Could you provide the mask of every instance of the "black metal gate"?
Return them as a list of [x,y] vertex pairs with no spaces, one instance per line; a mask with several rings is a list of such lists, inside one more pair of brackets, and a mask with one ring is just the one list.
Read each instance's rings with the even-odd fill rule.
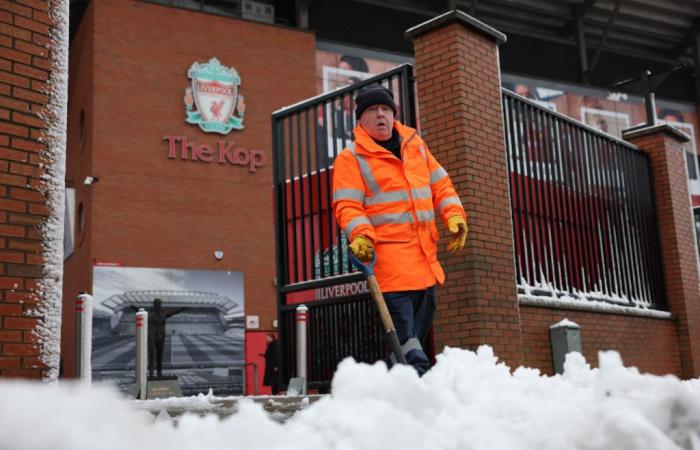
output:
[[504,89],[502,93],[516,256],[517,283],[520,295],[595,301],[640,308],[665,309],[663,275],[651,180],[651,164],[648,156],[631,144],[587,126]]
[[412,66],[404,64],[390,71],[279,110],[272,114],[278,311],[283,359],[283,381],[296,373],[294,311],[301,302],[308,307],[308,388],[324,391],[328,388],[337,364],[345,357],[352,356],[359,361],[374,362],[384,355],[381,327],[362,276],[348,264],[346,238],[336,223],[332,209],[332,175],[334,158],[353,140],[352,131],[355,125],[353,102],[355,93],[366,85],[378,83],[392,90],[399,108],[398,119],[406,125],[416,127]]

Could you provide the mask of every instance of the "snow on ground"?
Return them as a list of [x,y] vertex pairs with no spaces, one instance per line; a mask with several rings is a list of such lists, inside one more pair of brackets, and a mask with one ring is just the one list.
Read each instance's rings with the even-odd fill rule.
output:
[[[270,419],[260,406],[244,400],[237,413],[229,417],[185,415],[174,421],[155,417],[139,407],[144,405],[125,399],[107,387],[65,383],[38,384],[0,380],[0,449],[41,449],[267,449],[486,449],[490,450],[549,449],[700,449],[700,382],[683,382],[672,376],[662,377],[639,373],[635,368],[625,368],[617,352],[600,353],[600,369],[590,369],[580,354],[569,354],[563,376],[544,377],[536,369],[520,368],[512,372],[494,356],[490,347],[484,346],[476,352],[447,348],[438,358],[437,365],[420,380],[410,367],[398,366],[388,372],[383,363],[373,365],[359,364],[348,358],[341,363],[333,381],[333,393],[308,407],[282,425]],[[194,410],[212,398],[202,395],[190,399]]]

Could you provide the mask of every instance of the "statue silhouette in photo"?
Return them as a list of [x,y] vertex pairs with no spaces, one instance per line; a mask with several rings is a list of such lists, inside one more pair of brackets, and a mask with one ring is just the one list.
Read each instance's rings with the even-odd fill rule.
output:
[[147,309],[148,313],[148,354],[149,358],[148,365],[149,377],[153,377],[154,373],[154,369],[156,369],[157,377],[162,377],[163,352],[166,335],[166,320],[172,316],[180,313],[186,309],[185,307],[177,308],[163,308],[161,298],[156,298],[153,302],[153,307]]

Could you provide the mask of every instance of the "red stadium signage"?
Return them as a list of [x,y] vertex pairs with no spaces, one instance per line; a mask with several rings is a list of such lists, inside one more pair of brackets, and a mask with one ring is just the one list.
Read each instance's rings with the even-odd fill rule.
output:
[[208,144],[198,144],[194,141],[190,141],[186,136],[168,135],[164,135],[163,140],[168,142],[168,158],[193,161],[199,161],[209,163],[215,161],[220,164],[228,164],[244,166],[248,167],[249,172],[255,173],[257,168],[263,167],[266,163],[266,155],[261,151],[251,150],[235,145],[235,142],[219,140],[216,146],[212,146]]

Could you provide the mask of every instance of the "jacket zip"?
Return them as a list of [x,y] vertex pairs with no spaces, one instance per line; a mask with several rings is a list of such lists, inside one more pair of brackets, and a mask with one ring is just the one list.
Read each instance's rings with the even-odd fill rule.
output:
[[418,223],[419,223],[414,202],[411,190],[411,186],[404,169],[404,149],[417,133],[417,131],[414,131],[411,136],[407,139],[405,143],[402,143],[400,153],[401,155],[402,173],[407,183],[408,189],[408,193],[410,204],[412,208],[412,212],[416,225],[412,228],[417,235]]

